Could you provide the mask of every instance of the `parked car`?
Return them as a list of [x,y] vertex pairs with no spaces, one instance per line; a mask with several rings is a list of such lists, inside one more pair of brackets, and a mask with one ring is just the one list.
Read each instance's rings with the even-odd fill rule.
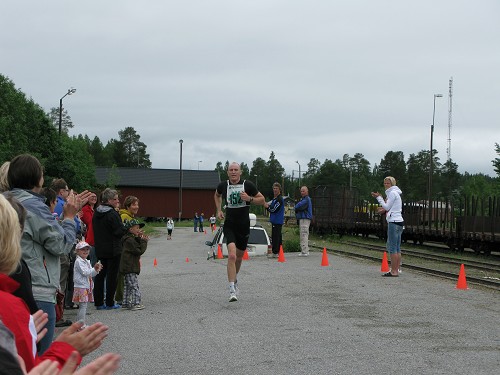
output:
[[[254,214],[250,214],[250,233],[247,250],[249,256],[266,255],[272,250],[270,239],[265,229],[261,226],[256,224],[256,219]],[[221,245],[223,256],[227,257],[228,253],[226,239],[223,232],[223,225],[220,225],[216,231],[212,240],[213,241],[206,241],[205,244],[210,247],[207,260],[211,257],[216,258],[219,244]]]

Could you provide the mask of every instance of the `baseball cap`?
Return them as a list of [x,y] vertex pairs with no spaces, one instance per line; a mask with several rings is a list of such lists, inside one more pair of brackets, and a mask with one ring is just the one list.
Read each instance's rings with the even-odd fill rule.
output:
[[87,242],[83,241],[79,242],[76,246],[76,250],[79,250],[87,247],[91,247],[90,246]]
[[124,223],[124,227],[127,229],[128,229],[135,225],[139,225],[140,229],[141,228],[145,226],[145,224],[140,222],[138,221],[140,220],[134,219],[130,220],[126,220]]

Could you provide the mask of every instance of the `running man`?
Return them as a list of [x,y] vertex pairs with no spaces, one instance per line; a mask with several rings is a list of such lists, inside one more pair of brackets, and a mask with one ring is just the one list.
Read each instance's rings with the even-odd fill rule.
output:
[[[230,295],[229,302],[237,301],[237,275],[241,267],[242,259],[247,245],[250,232],[249,205],[253,203],[257,205],[264,205],[265,199],[252,182],[241,179],[241,169],[239,163],[233,162],[228,166],[228,175],[229,179],[220,183],[217,187],[214,196],[218,219],[221,220],[225,219],[223,229],[224,236],[227,240],[228,256],[227,271]],[[226,202],[226,216],[222,210],[222,199],[224,198]]]

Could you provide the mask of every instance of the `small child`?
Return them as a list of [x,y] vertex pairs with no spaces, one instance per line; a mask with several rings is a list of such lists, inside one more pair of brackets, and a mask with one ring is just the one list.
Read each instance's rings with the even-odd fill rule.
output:
[[122,252],[119,270],[124,275],[125,279],[123,304],[122,307],[126,307],[132,311],[145,309],[141,303],[141,294],[139,289],[138,278],[140,271],[140,257],[146,250],[149,237],[143,234],[141,229],[145,224],[135,219],[124,221],[124,227],[129,231],[122,238]]
[[75,248],[77,256],[74,265],[74,286],[72,302],[79,305],[77,316],[77,320],[82,322],[84,324],[82,328],[86,327],[85,322],[85,318],[88,302],[94,302],[93,295],[93,284],[92,277],[96,276],[101,270],[103,266],[100,262],[96,263],[93,268],[90,262],[87,258],[90,251],[90,246],[86,241],[82,241],[77,244]]
[[168,217],[167,220],[166,225],[168,233],[167,240],[171,240],[172,232],[174,228],[174,223],[172,219],[172,218]]
[[212,233],[213,233],[216,228],[216,219],[215,214],[212,214],[211,218],[210,216],[210,225]]

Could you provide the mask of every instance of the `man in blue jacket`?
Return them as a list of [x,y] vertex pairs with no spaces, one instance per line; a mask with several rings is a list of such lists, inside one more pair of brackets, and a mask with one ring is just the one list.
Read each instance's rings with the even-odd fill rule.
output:
[[308,238],[309,234],[309,229],[312,218],[312,202],[308,194],[308,188],[305,186],[301,186],[300,192],[302,197],[300,201],[295,205],[295,211],[297,220],[299,225],[300,233],[300,240],[301,252],[298,256],[308,256],[309,254]]
[[[63,254],[60,258],[61,271],[60,276],[60,293],[65,295],[62,305],[63,311],[65,306],[69,308],[73,307],[72,297],[73,293],[73,269],[75,256],[74,249],[68,254]],[[68,187],[68,185],[64,179],[59,178],[53,180],[51,184],[51,189],[55,191],[57,195],[56,200],[56,204],[54,208],[54,212],[60,220],[64,220],[63,212],[63,208],[71,191]],[[56,323],[56,327],[62,327],[71,325],[71,321],[65,319],[61,315],[61,319]],[[81,232],[81,227],[78,215],[76,215],[74,219],[76,227],[77,240]]]
[[272,256],[276,258],[278,255],[282,241],[282,226],[284,222],[284,202],[283,198],[281,194],[281,186],[277,181],[273,185],[273,192],[274,198],[270,202],[266,202],[264,206],[270,214],[270,221],[272,225]]

